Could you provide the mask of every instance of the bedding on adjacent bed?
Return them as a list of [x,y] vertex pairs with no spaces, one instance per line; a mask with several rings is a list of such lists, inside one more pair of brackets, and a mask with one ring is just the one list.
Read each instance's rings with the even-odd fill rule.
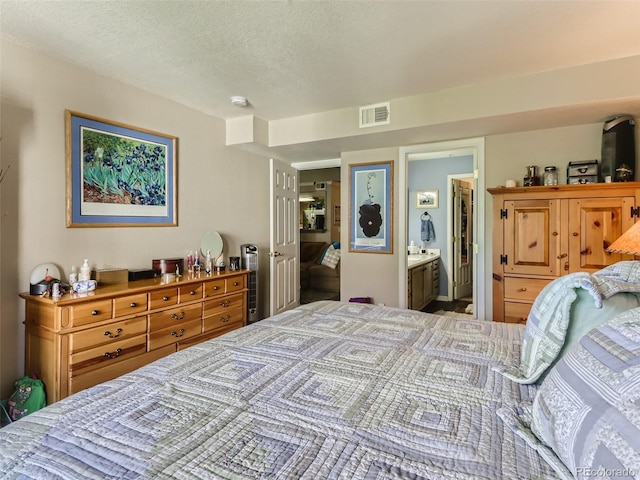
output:
[[164,358],[124,376],[75,394],[0,430],[0,478],[183,478],[266,479],[377,478],[472,479],[556,478],[554,472],[541,456],[497,416],[498,409],[530,405],[539,386],[514,383],[495,371],[494,367],[520,363],[523,326],[434,315],[396,308],[341,302],[319,302],[305,305]]

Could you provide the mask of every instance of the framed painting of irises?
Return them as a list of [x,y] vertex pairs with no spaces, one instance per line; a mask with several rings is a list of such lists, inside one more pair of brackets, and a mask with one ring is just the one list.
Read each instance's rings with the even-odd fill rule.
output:
[[349,224],[349,252],[384,253],[393,253],[393,161],[354,164],[350,165]]
[[66,155],[66,209],[67,227],[130,227],[153,226],[177,226],[176,184],[177,138],[172,136],[66,110],[65,115]]

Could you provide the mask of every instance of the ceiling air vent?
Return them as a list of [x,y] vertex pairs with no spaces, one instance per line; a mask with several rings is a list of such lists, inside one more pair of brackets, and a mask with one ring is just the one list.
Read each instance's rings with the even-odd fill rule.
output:
[[359,123],[359,127],[362,128],[382,125],[386,125],[390,123],[390,106],[389,102],[388,102],[360,107]]

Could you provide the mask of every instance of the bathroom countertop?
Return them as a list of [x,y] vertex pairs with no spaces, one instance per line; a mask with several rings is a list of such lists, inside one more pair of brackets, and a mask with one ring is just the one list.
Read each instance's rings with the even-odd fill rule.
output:
[[424,264],[433,260],[440,258],[440,252],[428,252],[425,254],[418,254],[414,255],[410,254],[407,258],[407,268],[411,269]]

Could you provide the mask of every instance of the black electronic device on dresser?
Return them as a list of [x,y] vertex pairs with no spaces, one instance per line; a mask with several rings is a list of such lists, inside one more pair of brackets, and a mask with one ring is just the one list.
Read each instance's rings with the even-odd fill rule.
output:
[[618,115],[604,122],[603,128],[602,143],[601,177],[605,181],[623,181],[634,180],[635,160],[635,124],[634,117],[630,115]]

